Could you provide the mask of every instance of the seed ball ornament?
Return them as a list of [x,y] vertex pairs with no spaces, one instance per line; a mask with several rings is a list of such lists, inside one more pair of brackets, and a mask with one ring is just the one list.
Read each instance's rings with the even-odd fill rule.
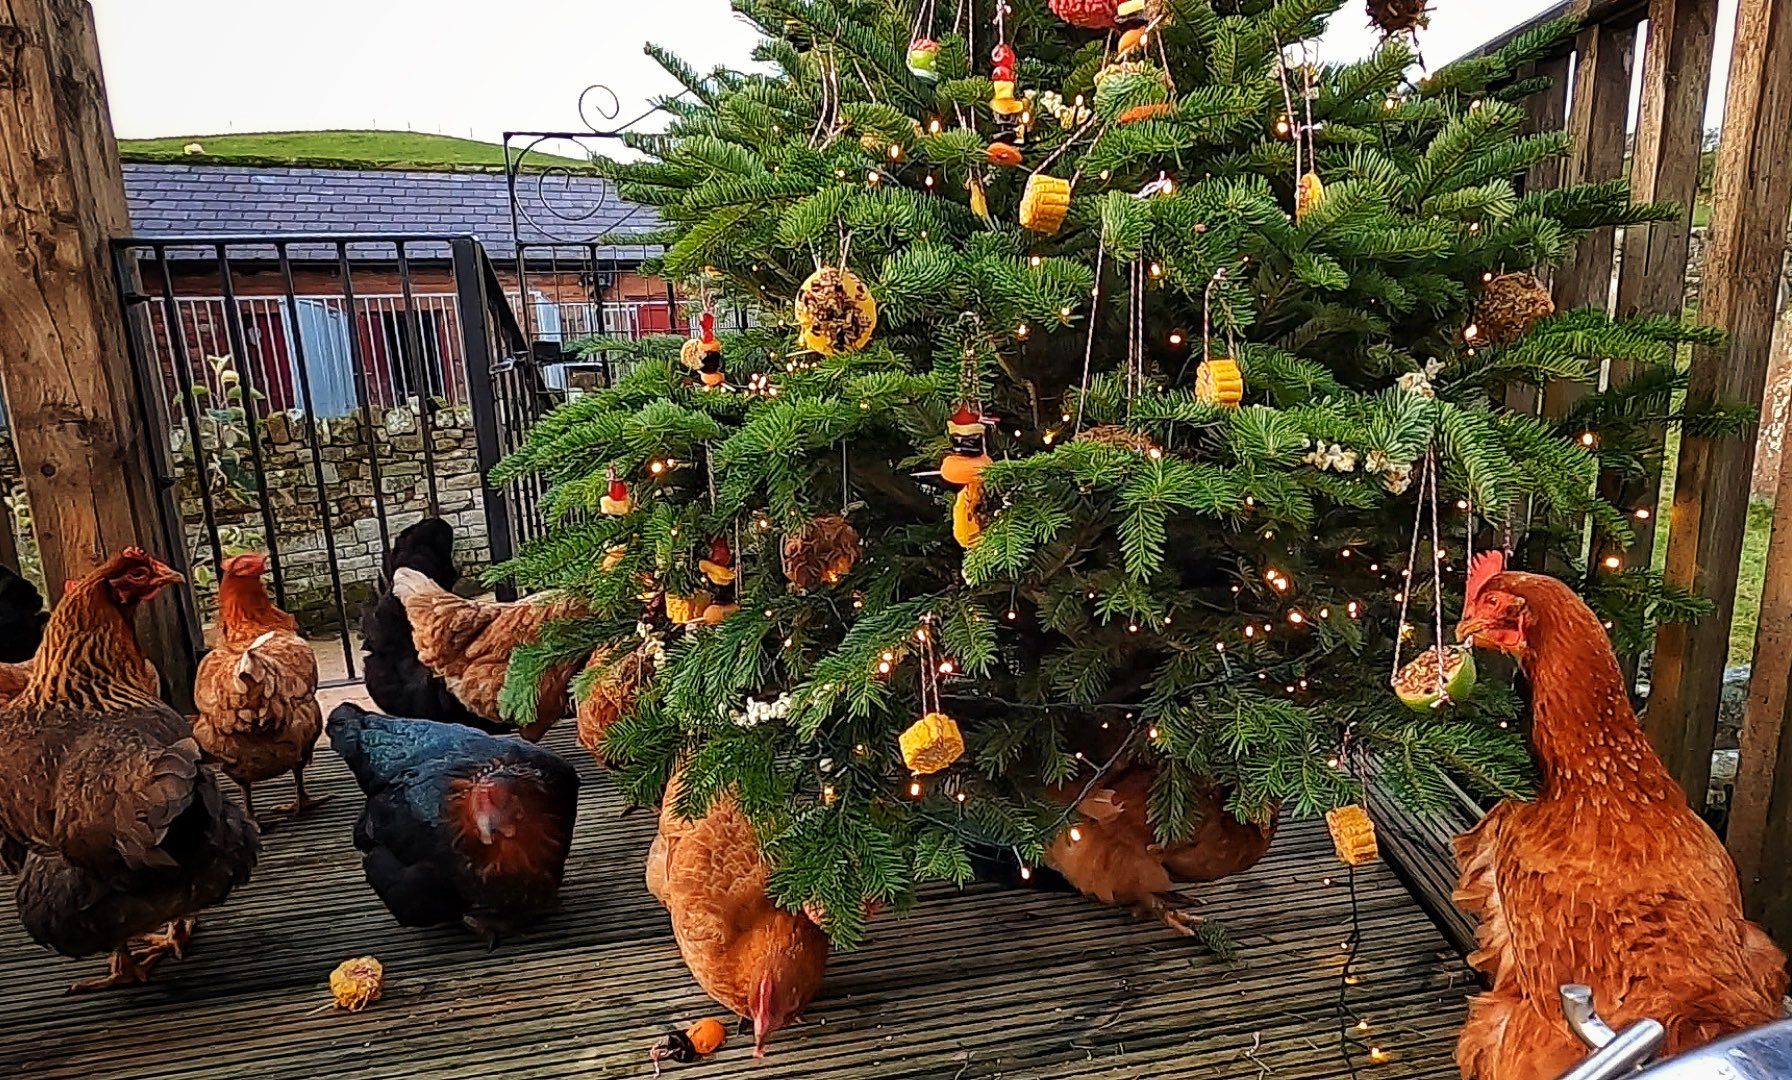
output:
[[941,465],[941,476],[947,483],[961,487],[977,481],[983,470],[992,462],[987,450],[988,425],[979,408],[969,403],[961,403],[948,420],[946,427],[950,448]]
[[1375,861],[1379,856],[1377,839],[1373,821],[1361,805],[1351,804],[1328,811],[1326,815],[1327,825],[1333,839],[1336,856],[1347,865],[1356,866]]
[[1117,25],[1116,16],[1117,0],[1050,0],[1049,7],[1054,15],[1073,26],[1084,29],[1101,31],[1114,29]]
[[375,957],[365,956],[343,961],[329,975],[329,987],[336,1008],[353,1013],[361,1011],[383,995],[383,965]]
[[869,342],[877,323],[877,307],[870,291],[858,277],[849,270],[836,267],[824,267],[811,274],[801,285],[795,301],[795,313],[804,346],[828,358],[855,351]]
[[786,538],[782,552],[782,569],[793,591],[805,592],[818,586],[836,584],[851,571],[861,552],[860,540],[856,531],[844,517],[839,515],[825,515],[811,520],[802,529]]
[[1235,360],[1223,357],[1214,357],[1203,360],[1198,366],[1196,372],[1195,393],[1199,401],[1229,408],[1236,408],[1241,404],[1245,385],[1241,369]]
[[931,82],[939,81],[937,64],[940,48],[938,42],[930,38],[918,38],[911,41],[906,58],[908,70],[918,78]]
[[1531,273],[1513,272],[1499,275],[1486,282],[1477,298],[1473,314],[1474,334],[1464,333],[1471,342],[1498,347],[1512,344],[1524,337],[1538,320],[1554,313],[1555,305],[1547,287]]
[[1024,229],[1048,235],[1055,234],[1061,227],[1068,213],[1071,199],[1071,186],[1069,180],[1040,173],[1029,175],[1019,208],[1019,221]]
[[1367,0],[1366,9],[1372,23],[1388,36],[1403,33],[1414,34],[1428,25],[1429,6],[1425,0]]
[[1423,652],[1400,670],[1393,680],[1393,687],[1400,700],[1415,711],[1426,712],[1448,703],[1463,700],[1473,692],[1478,676],[1473,654],[1468,648],[1439,645]]

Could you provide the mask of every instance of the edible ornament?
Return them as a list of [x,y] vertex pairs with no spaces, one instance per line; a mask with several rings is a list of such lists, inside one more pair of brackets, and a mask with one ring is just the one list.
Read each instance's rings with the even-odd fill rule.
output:
[[1318,207],[1324,199],[1324,186],[1318,175],[1312,171],[1308,171],[1299,178],[1296,194],[1295,215],[1297,220]]
[[801,286],[795,301],[795,312],[804,346],[826,357],[852,352],[862,347],[870,340],[876,324],[877,314],[876,304],[869,290],[857,276],[845,268],[825,267],[814,272]]
[[1388,36],[1403,33],[1413,34],[1428,25],[1429,6],[1425,0],[1367,0],[1366,9],[1372,23]]
[[719,535],[712,539],[708,557],[699,561],[699,569],[710,582],[716,586],[710,602],[701,614],[703,621],[712,625],[720,622],[740,609],[736,599],[737,571],[734,566],[734,556],[726,538]]
[[928,38],[918,38],[911,41],[907,54],[907,66],[909,71],[918,78],[931,82],[938,80],[937,62],[940,49],[938,42]]
[[996,140],[991,142],[986,149],[986,160],[991,164],[1006,167],[1014,167],[1023,163],[1023,155],[1019,148],[1011,141],[1005,141],[999,135]]
[[1073,26],[1091,30],[1110,30],[1116,27],[1116,0],[1049,0],[1049,9],[1058,17]]
[[721,1020],[714,1018],[704,1018],[683,1031],[676,1030],[663,1037],[648,1053],[657,1071],[659,1061],[666,1060],[681,1063],[689,1063],[712,1054],[724,1044],[726,1037],[726,1028]]
[[353,1013],[360,1012],[383,995],[383,965],[375,957],[365,956],[344,961],[331,972],[329,979],[331,995],[337,1008]]
[[701,335],[698,341],[700,352],[699,377],[705,387],[713,388],[722,385],[726,380],[726,375],[722,368],[721,344],[714,334],[715,314],[706,310],[700,317]]
[[1244,390],[1244,381],[1241,369],[1235,360],[1222,357],[1204,359],[1197,367],[1195,386],[1196,397],[1202,402],[1235,409],[1241,404]]
[[1451,647],[1439,645],[1422,653],[1400,670],[1393,680],[1393,687],[1401,701],[1416,711],[1425,712],[1451,702],[1464,700],[1474,689],[1477,679],[1476,665],[1471,651],[1464,647]]
[[1524,337],[1538,320],[1554,313],[1555,305],[1548,289],[1532,273],[1514,272],[1495,276],[1484,285],[1474,307],[1473,322],[1463,335],[1470,344],[1483,344],[1498,347],[1512,344]]
[[1333,839],[1336,856],[1347,865],[1356,866],[1375,861],[1379,854],[1375,828],[1372,820],[1361,805],[1351,804],[1328,811],[1326,815],[1327,825]]
[[633,508],[632,499],[626,483],[618,477],[613,467],[608,472],[608,492],[600,498],[600,509],[603,514],[609,516],[623,516],[631,512]]
[[797,591],[806,591],[822,584],[835,585],[850,572],[861,552],[858,534],[842,515],[825,515],[811,520],[799,531],[786,538],[782,553],[782,568],[792,588]]
[[979,409],[963,402],[949,419],[946,425],[950,448],[941,465],[941,477],[948,483],[961,487],[975,482],[991,461],[987,451],[987,426]]
[[711,604],[712,598],[708,592],[697,592],[687,595],[682,595],[667,591],[664,597],[665,612],[669,621],[675,624],[686,624],[700,620]]
[[704,354],[703,342],[698,338],[687,338],[680,347],[680,361],[682,365],[694,372],[701,368]]
[[982,484],[980,480],[974,479],[961,488],[954,500],[953,513],[953,535],[960,546],[968,550],[980,540],[983,529],[981,507]]
[[1071,189],[1069,180],[1042,173],[1030,175],[1020,203],[1019,221],[1023,228],[1048,235],[1056,233],[1063,223],[1070,207]]
[[961,731],[954,720],[942,712],[935,711],[927,713],[899,735],[899,747],[905,764],[915,776],[921,776],[937,772],[948,767],[964,754],[965,746]]
[[990,104],[992,112],[1001,117],[1013,117],[1023,112],[1027,106],[1015,95],[1015,72],[1017,55],[1012,46],[1004,41],[996,45],[991,54],[992,68],[991,74],[992,96]]

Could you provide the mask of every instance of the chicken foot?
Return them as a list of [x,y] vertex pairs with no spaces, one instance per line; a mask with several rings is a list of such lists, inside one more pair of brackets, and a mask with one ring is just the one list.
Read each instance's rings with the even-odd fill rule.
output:
[[1205,917],[1189,910],[1175,908],[1160,897],[1155,897],[1139,907],[1139,913],[1143,917],[1160,921],[1171,930],[1182,936],[1198,936]]
[[146,962],[138,959],[129,946],[117,949],[110,955],[107,975],[72,982],[66,992],[70,994],[96,991],[148,982],[154,965],[154,960]]
[[295,820],[306,812],[320,807],[330,802],[334,796],[326,795],[315,798],[307,797],[303,779],[302,768],[295,768],[293,772],[296,790],[296,801],[274,808],[271,813],[274,817]]
[[168,922],[161,932],[139,936],[127,944],[126,948],[145,972],[161,960],[169,956],[179,959],[184,959],[186,948],[196,928],[196,919],[182,918]]

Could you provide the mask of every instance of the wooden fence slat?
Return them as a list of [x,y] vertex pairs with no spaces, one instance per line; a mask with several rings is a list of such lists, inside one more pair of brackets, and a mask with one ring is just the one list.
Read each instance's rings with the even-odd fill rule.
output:
[[[1715,175],[1713,208],[1699,313],[1700,321],[1728,331],[1729,347],[1694,350],[1688,393],[1689,406],[1761,402],[1774,331],[1792,190],[1792,0],[1741,0]],[[1695,624],[1666,624],[1658,634],[1645,726],[1661,755],[1697,807],[1704,805],[1749,500],[1756,434],[1754,426],[1741,438],[1684,437],[1681,445],[1669,528],[1667,580],[1711,599],[1716,609]],[[1775,678],[1774,673],[1756,669],[1755,682]],[[1792,506],[1781,503],[1780,514],[1792,513]]]
[[[1630,176],[1634,203],[1679,202],[1682,213],[1674,220],[1629,227],[1623,231],[1616,310],[1618,316],[1679,315],[1684,307],[1687,266],[1703,144],[1703,122],[1712,63],[1718,0],[1651,0],[1645,52],[1642,88]],[[1642,477],[1628,478],[1609,470],[1600,480],[1600,495],[1622,507],[1645,512],[1632,520],[1635,540],[1618,554],[1627,566],[1649,565],[1653,548],[1660,475],[1653,467]],[[1622,385],[1632,374],[1630,363],[1614,358],[1608,369],[1609,385]],[[1659,450],[1665,438],[1665,429],[1651,431],[1651,445]],[[1597,557],[1592,564],[1593,574],[1604,570]]]
[[[1573,147],[1563,172],[1563,184],[1571,185],[1608,180],[1621,175],[1625,161],[1625,134],[1636,34],[1635,23],[1619,26],[1595,23],[1582,28],[1576,41],[1574,85],[1566,119]],[[1614,267],[1614,237],[1610,230],[1598,230],[1576,240],[1569,260],[1555,272],[1552,283],[1555,301],[1559,310],[1583,307],[1609,308]],[[1552,419],[1565,416],[1588,394],[1588,386],[1577,381],[1559,380],[1544,386],[1541,414]],[[1582,521],[1579,553],[1585,555],[1586,520]],[[1569,568],[1547,560],[1546,568],[1564,574]]]

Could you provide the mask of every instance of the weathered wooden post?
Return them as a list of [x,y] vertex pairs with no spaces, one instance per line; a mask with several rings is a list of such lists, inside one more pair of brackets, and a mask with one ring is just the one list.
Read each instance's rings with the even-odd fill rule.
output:
[[[1633,142],[1631,189],[1634,203],[1677,202],[1682,210],[1675,220],[1626,227],[1623,231],[1616,309],[1618,316],[1681,315],[1685,301],[1687,268],[1703,145],[1704,119],[1712,62],[1718,0],[1652,0],[1649,10],[1640,106]],[[1600,494],[1621,506],[1639,512],[1632,522],[1636,539],[1622,555],[1627,565],[1650,565],[1660,474],[1652,469],[1636,480],[1609,473],[1601,477]],[[1621,385],[1631,377],[1630,363],[1613,359],[1608,373],[1612,385]],[[1659,448],[1666,432],[1658,429],[1650,435]]]
[[[120,298],[108,242],[129,232],[129,215],[101,72],[93,16],[88,0],[0,0],[0,249],[0,367],[21,471],[31,504],[47,583],[54,598],[68,578],[82,575],[120,547],[140,543],[185,570],[184,546],[167,542],[181,533],[169,524],[149,451],[161,405],[140,396],[127,358]],[[140,617],[140,637],[178,700],[191,694],[194,644],[176,603],[151,604]]]
[[[1728,331],[1728,347],[1694,350],[1687,401],[1695,407],[1720,403],[1758,404],[1762,398],[1776,316],[1792,193],[1792,0],[1741,0],[1714,181],[1714,198],[1699,314],[1700,321]],[[1658,636],[1645,726],[1660,754],[1698,807],[1704,805],[1749,499],[1756,433],[1753,427],[1741,438],[1714,438],[1688,434],[1681,443],[1669,528],[1667,579],[1714,601],[1716,610],[1696,623],[1664,625]],[[1775,672],[1756,669],[1755,684],[1774,681]],[[1782,560],[1792,537],[1775,535]],[[1785,568],[1772,585],[1783,596]],[[1783,685],[1787,671],[1782,660],[1776,676]],[[1762,626],[1773,627],[1764,607]]]

